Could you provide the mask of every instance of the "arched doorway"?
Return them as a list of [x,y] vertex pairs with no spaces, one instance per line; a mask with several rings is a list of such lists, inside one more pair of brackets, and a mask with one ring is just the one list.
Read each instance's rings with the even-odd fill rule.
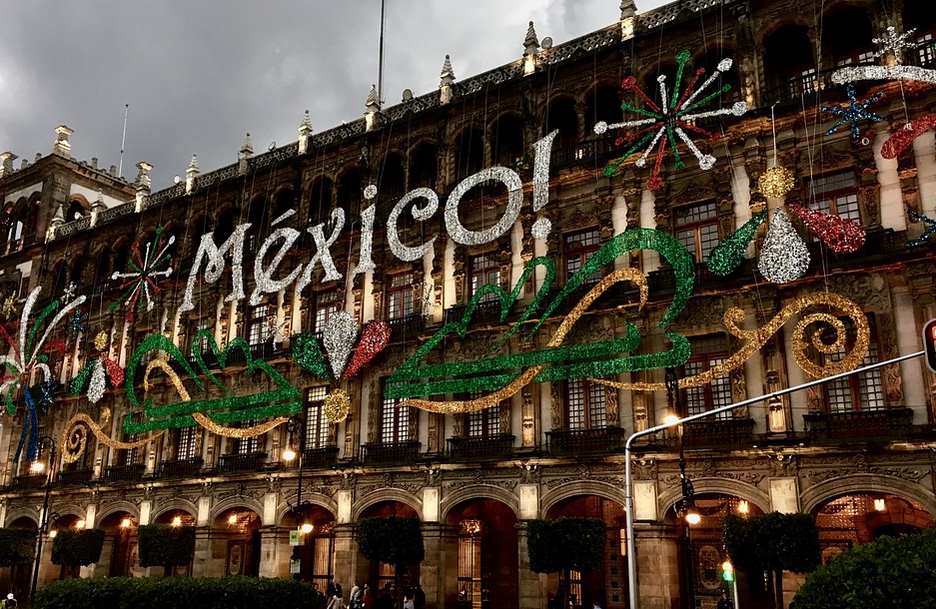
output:
[[477,498],[460,503],[447,513],[446,522],[452,534],[446,552],[454,552],[456,557],[456,569],[454,574],[446,572],[446,597],[454,596],[455,606],[460,609],[516,609],[518,600],[518,544],[516,515],[510,507],[495,499]]
[[[358,559],[357,580],[365,582],[375,591],[388,591],[393,598],[402,602],[402,592],[417,585],[419,581],[419,564],[397,565],[374,561],[370,561],[358,550]],[[359,519],[370,518],[419,518],[416,510],[407,504],[394,500],[380,501],[369,506],[360,514]]]
[[[0,568],[0,591],[12,593],[16,599],[23,599],[28,597],[33,566],[32,560],[24,563],[16,564],[8,568]],[[36,521],[27,516],[21,516],[10,523],[6,528],[36,531],[38,527]]]
[[223,561],[222,569],[209,567],[209,573],[223,572],[225,576],[239,575],[255,577],[259,576],[260,560],[261,556],[260,517],[256,512],[247,508],[234,507],[221,512],[213,521],[211,534],[211,561]]
[[[196,519],[192,514],[183,509],[171,509],[162,513],[155,519],[154,524],[167,525],[173,527],[183,527],[181,526],[194,527],[196,524]],[[191,576],[193,565],[191,561],[188,565],[183,565],[165,570],[164,575],[169,576]]]
[[840,496],[823,502],[813,512],[819,532],[821,552],[823,564],[857,544],[866,543],[886,535],[907,535],[934,526],[934,519],[924,506],[913,500],[891,494],[875,492],[859,492]]
[[55,565],[51,563],[52,547],[55,538],[60,531],[71,529],[81,529],[85,528],[85,520],[76,515],[72,514],[66,514],[58,517],[50,523],[48,535],[49,541],[48,547],[43,549],[42,560],[52,569],[48,572],[50,575],[46,581],[57,579],[66,579],[79,577],[80,571],[80,567],[76,565]]
[[[563,582],[558,574],[550,574],[548,592],[550,596],[567,596],[572,606],[590,609],[595,602],[601,607],[609,609],[625,609],[627,602],[626,561],[622,541],[626,539],[625,514],[623,506],[612,500],[596,495],[577,495],[563,500],[549,508],[545,517],[550,520],[561,517],[594,518],[602,520],[606,528],[606,542],[604,548],[604,558],[602,566],[589,572],[571,571],[568,582]],[[569,602],[565,602],[564,607],[569,606]]]
[[[723,562],[728,559],[722,539],[724,518],[732,513],[743,517],[759,515],[763,513],[758,507],[749,501],[732,495],[716,493],[700,493],[693,496],[693,506],[687,511],[698,515],[697,521],[679,516],[672,507],[668,510],[665,520],[675,525],[678,529],[680,582],[682,607],[715,606],[725,590],[721,575]],[[748,574],[738,572],[738,593],[741,606],[764,607],[768,601],[762,581]]]
[[290,569],[293,575],[298,575],[299,579],[311,583],[324,593],[334,578],[334,534],[335,516],[328,510],[316,504],[306,504],[286,514],[282,521],[282,526],[292,532],[291,544],[299,543],[293,546],[291,561],[293,565],[298,561],[298,573],[294,566]]
[[101,559],[96,566],[96,575],[104,575],[111,577],[132,576],[138,568],[138,538],[137,533],[138,521],[133,515],[125,511],[120,511],[109,514],[101,520],[99,528],[105,531],[105,536],[101,554]]

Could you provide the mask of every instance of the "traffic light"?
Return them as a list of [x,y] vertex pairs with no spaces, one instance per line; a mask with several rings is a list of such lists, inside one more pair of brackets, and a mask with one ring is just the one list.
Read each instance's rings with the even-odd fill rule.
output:
[[733,565],[730,560],[727,560],[722,563],[722,572],[721,576],[723,581],[727,583],[733,583],[735,579],[735,573]]
[[932,372],[936,373],[936,318],[925,323],[923,334],[923,341],[927,365]]

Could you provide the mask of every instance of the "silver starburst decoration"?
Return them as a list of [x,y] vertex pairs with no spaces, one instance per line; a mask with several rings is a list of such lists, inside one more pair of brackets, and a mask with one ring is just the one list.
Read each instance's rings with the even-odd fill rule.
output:
[[894,26],[888,26],[882,35],[872,39],[872,43],[878,45],[878,49],[872,53],[875,58],[880,58],[889,53],[893,54],[898,64],[902,63],[904,49],[913,48],[915,45],[910,37],[915,33],[915,28],[899,34],[897,30]]

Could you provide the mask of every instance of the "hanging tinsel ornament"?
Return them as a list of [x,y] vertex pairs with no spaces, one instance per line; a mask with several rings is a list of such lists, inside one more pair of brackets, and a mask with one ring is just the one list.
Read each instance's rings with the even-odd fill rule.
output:
[[94,345],[95,349],[99,351],[103,351],[107,348],[109,339],[107,332],[101,330],[95,337],[94,341]]
[[936,129],[936,115],[925,115],[905,124],[902,128],[896,130],[892,134],[884,143],[881,148],[882,157],[889,159],[896,159],[906,150],[911,146],[916,138],[931,130]]
[[349,395],[342,389],[335,389],[326,396],[323,402],[323,411],[327,419],[333,423],[338,423],[344,421],[350,412],[351,404]]
[[353,348],[359,330],[358,325],[350,313],[346,311],[336,311],[329,319],[324,329],[322,341],[326,351],[334,378],[340,378]]
[[910,248],[915,248],[923,245],[931,240],[936,241],[936,221],[928,216],[908,207],[907,210],[909,219],[913,222],[919,222],[924,224],[924,231],[918,238],[908,241],[907,246]]
[[767,219],[767,211],[754,214],[752,218],[714,248],[706,261],[708,269],[714,274],[720,276],[728,276],[739,267],[743,260],[747,249],[761,225]]
[[391,333],[391,327],[386,321],[376,320],[366,323],[362,331],[361,337],[344,372],[343,378],[347,380],[351,379],[387,346]]
[[835,253],[852,253],[861,248],[864,243],[866,234],[860,225],[850,220],[832,214],[824,213],[798,206],[788,206],[789,211],[795,216]]
[[301,333],[292,338],[291,345],[291,349],[293,358],[300,367],[319,378],[328,380],[331,377],[325,357],[319,345],[319,341],[314,335],[306,333]]
[[12,292],[4,298],[2,304],[2,309],[0,311],[5,319],[10,319],[16,314],[17,308],[17,299],[15,293]]
[[802,277],[807,271],[810,261],[810,255],[806,245],[796,231],[783,208],[774,211],[769,223],[766,237],[759,257],[758,268],[765,278],[774,283],[785,283]]
[[668,92],[665,75],[658,76],[659,105],[645,93],[633,76],[623,80],[622,87],[624,93],[633,92],[641,102],[636,106],[624,101],[621,105],[622,111],[645,117],[640,119],[610,124],[603,121],[596,123],[594,130],[598,136],[614,129],[636,129],[619,138],[617,144],[629,146],[622,156],[608,163],[604,171],[605,176],[614,176],[628,157],[642,149],[643,153],[634,164],[638,167],[644,167],[651,153],[656,150],[655,162],[646,186],[651,190],[659,190],[663,183],[660,175],[663,161],[668,149],[673,153],[675,170],[686,167],[678,150],[679,141],[698,159],[700,169],[709,170],[715,165],[716,157],[702,152],[688,134],[714,139],[714,134],[695,125],[695,120],[728,115],[741,116],[748,110],[745,102],[735,102],[729,107],[705,111],[700,110],[731,90],[731,84],[726,84],[701,98],[696,99],[725,72],[732,68],[733,62],[730,58],[721,59],[715,70],[698,88],[697,83],[705,74],[705,68],[698,68],[689,78],[684,88],[682,87],[685,70],[692,54],[687,49],[676,54],[677,68],[672,90]]
[[119,363],[109,357],[106,351],[107,345],[107,336],[106,332],[100,332],[95,338],[94,345],[99,353],[84,366],[72,380],[68,388],[73,394],[78,394],[84,391],[87,398],[92,404],[96,404],[103,396],[109,383],[112,388],[117,388],[124,382],[124,372]]
[[169,248],[176,242],[174,235],[166,239],[162,227],[158,226],[152,239],[143,246],[144,250],[141,254],[141,244],[139,239],[132,244],[126,270],[122,272],[116,270],[111,276],[112,280],[124,279],[119,288],[125,290],[119,299],[110,305],[109,310],[114,311],[122,306],[126,308],[125,319],[130,323],[134,321],[138,306],[150,312],[155,306],[154,296],[160,291],[158,283],[169,276],[173,270],[170,264]]
[[83,311],[76,309],[73,313],[69,320],[68,329],[68,333],[70,337],[75,337],[83,333],[87,328],[87,314]]
[[774,199],[780,199],[784,197],[795,187],[796,179],[794,173],[785,167],[777,165],[769,168],[758,178],[757,186],[759,191],[766,197]]
[[865,145],[870,143],[869,139],[861,137],[861,124],[865,122],[878,122],[884,120],[880,115],[869,110],[869,107],[879,102],[883,97],[883,93],[878,93],[859,101],[853,84],[849,83],[846,87],[846,91],[849,101],[845,107],[835,106],[822,106],[821,111],[834,116],[835,120],[830,128],[826,132],[827,136],[837,132],[841,127],[845,126],[849,128],[853,142],[858,143],[859,141]]

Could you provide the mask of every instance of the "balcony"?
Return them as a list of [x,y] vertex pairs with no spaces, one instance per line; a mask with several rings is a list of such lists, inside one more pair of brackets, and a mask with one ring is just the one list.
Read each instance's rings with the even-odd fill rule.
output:
[[421,443],[415,440],[384,443],[380,442],[364,444],[361,448],[361,461],[367,465],[385,465],[411,463],[418,459]]
[[57,480],[59,484],[68,485],[77,485],[89,483],[92,477],[93,471],[91,468],[80,468],[78,469],[67,470],[59,472]]
[[[501,307],[500,301],[495,297],[490,300],[479,302],[473,313],[471,320],[472,324],[477,323],[495,324],[499,323]],[[468,305],[461,304],[449,307],[445,312],[444,322],[447,323],[460,321],[464,315]]]
[[684,424],[682,441],[686,448],[718,448],[727,450],[740,449],[751,445],[754,425],[754,420],[749,418],[709,419]]
[[447,440],[447,454],[450,459],[458,461],[465,460],[476,460],[497,459],[509,456],[512,452],[515,436],[510,434],[500,434],[490,437],[452,437]]
[[558,170],[583,165],[593,167],[596,163],[601,166],[610,159],[623,153],[626,149],[615,147],[613,138],[605,137],[600,137],[576,143],[572,146],[556,146],[551,155],[551,169]]
[[223,455],[219,458],[217,469],[218,472],[224,474],[230,474],[247,471],[257,471],[263,468],[267,462],[267,452],[259,452],[247,453],[235,453]]
[[391,328],[391,342],[396,343],[415,338],[425,328],[425,317],[419,313],[398,318],[387,320]]
[[303,451],[302,458],[302,463],[304,468],[329,467],[336,464],[339,450],[337,446],[332,445],[316,448],[307,448]]
[[201,470],[203,463],[202,457],[193,457],[195,458],[172,460],[162,461],[159,465],[156,475],[159,478],[165,478],[186,477],[198,474]]
[[106,468],[102,480],[111,483],[133,483],[139,481],[142,477],[145,471],[145,466],[141,463],[133,463],[122,465],[113,465]]
[[623,450],[625,438],[625,429],[617,427],[607,427],[605,428],[567,430],[547,432],[547,449],[550,454],[558,456],[609,453]]
[[9,489],[18,490],[33,490],[43,488],[46,482],[46,477],[43,473],[39,475],[24,475],[14,477]]
[[811,440],[861,439],[879,439],[886,440],[907,438],[911,432],[913,412],[911,408],[886,408],[871,410],[822,413],[814,412],[803,415],[806,431]]

